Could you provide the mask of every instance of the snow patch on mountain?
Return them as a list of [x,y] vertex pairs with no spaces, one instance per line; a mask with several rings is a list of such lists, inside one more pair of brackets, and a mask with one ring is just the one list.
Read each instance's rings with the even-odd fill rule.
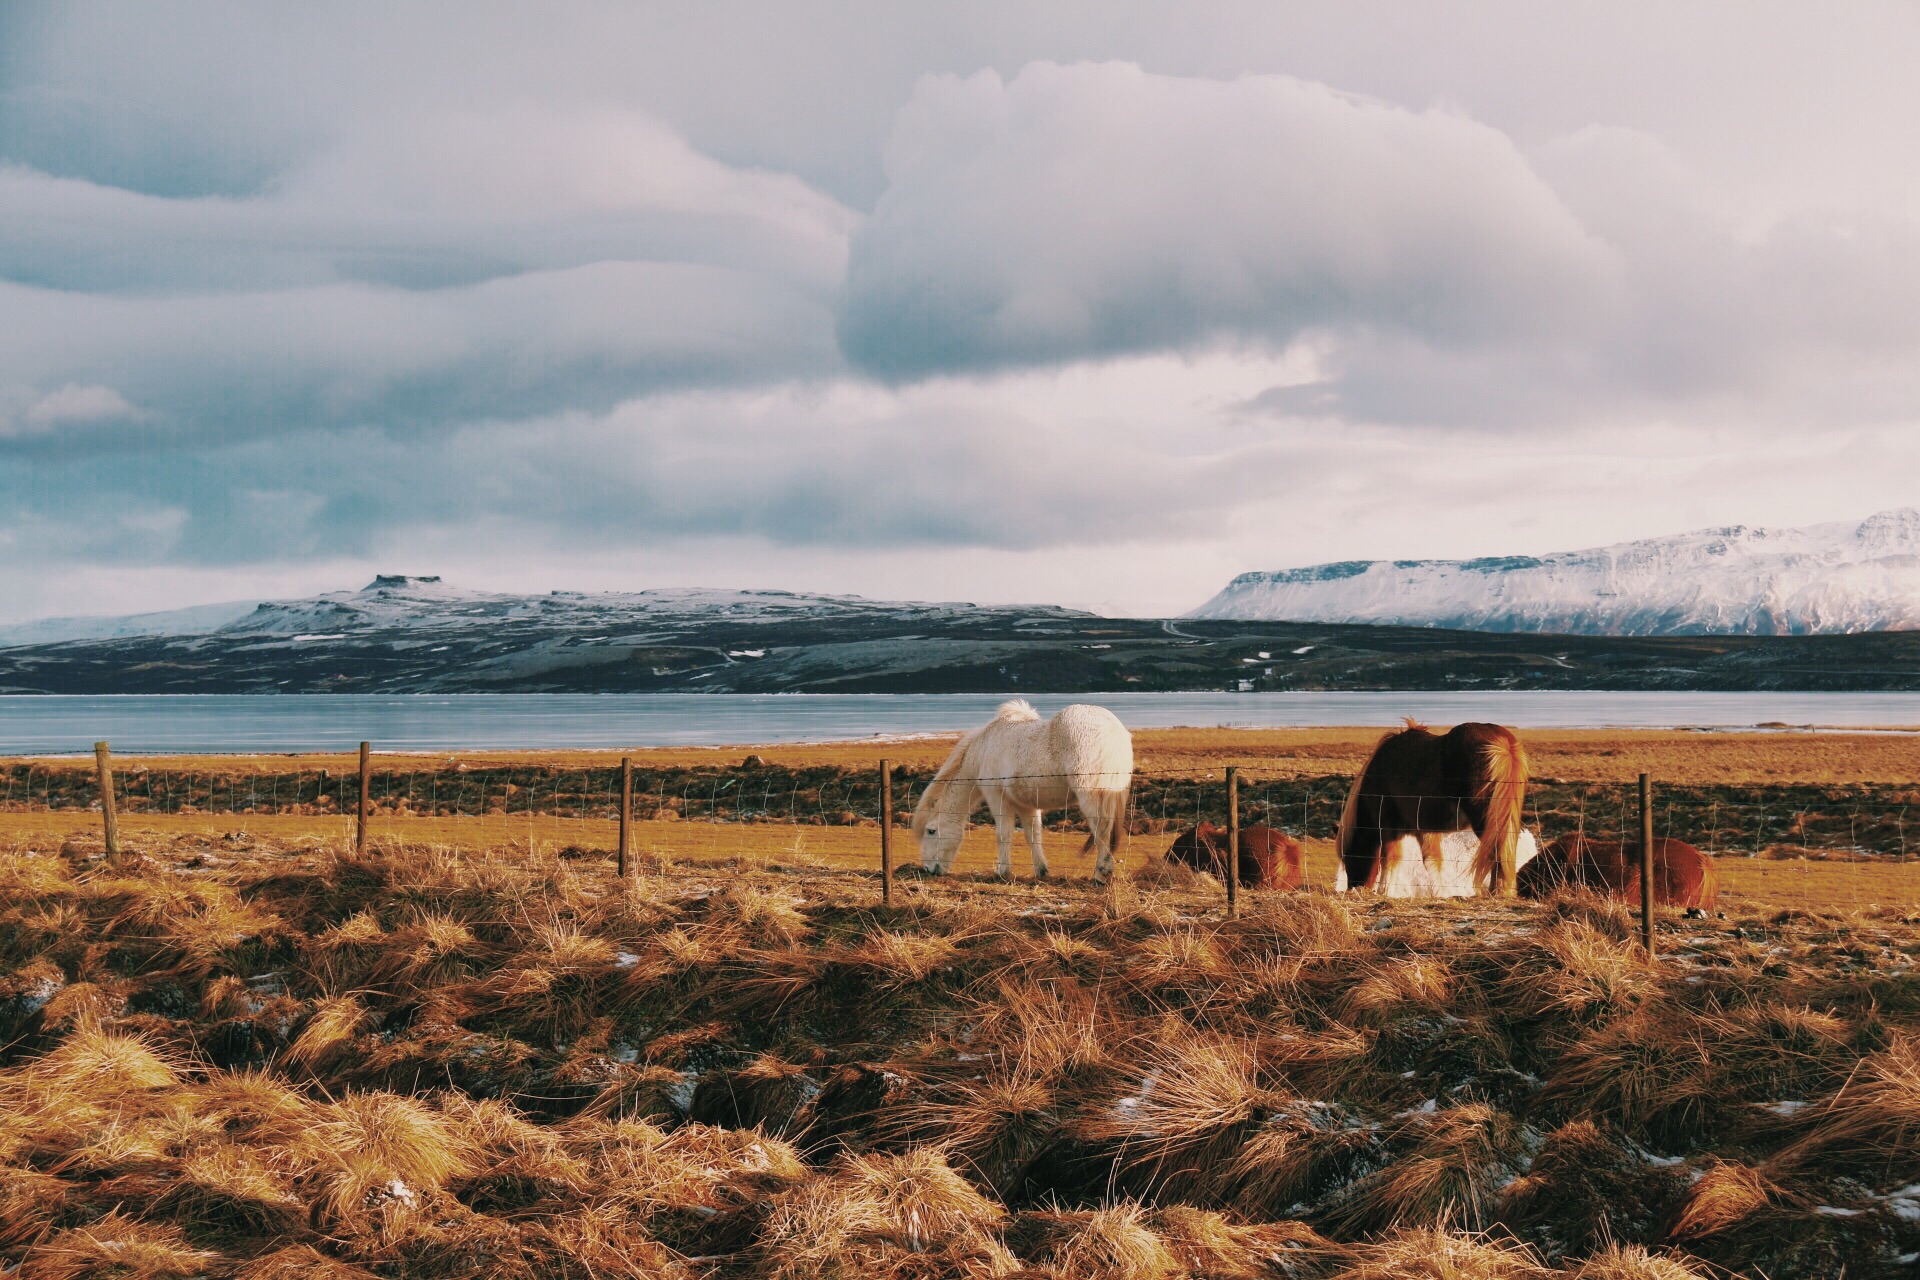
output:
[[253,600],[209,604],[123,616],[90,616],[56,617],[0,626],[0,648],[88,640],[116,639],[154,635],[183,636],[209,634],[255,610]]
[[1187,617],[1415,625],[1483,631],[1613,635],[1708,634],[1821,634],[1920,629],[1920,508],[1883,511],[1861,522],[1837,522],[1790,529],[1732,526],[1538,557],[1518,556],[1464,560],[1346,561],[1287,570],[1244,573]]

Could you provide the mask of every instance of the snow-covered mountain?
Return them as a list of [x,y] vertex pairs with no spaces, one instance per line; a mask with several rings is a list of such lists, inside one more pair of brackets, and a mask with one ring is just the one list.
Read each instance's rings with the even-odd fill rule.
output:
[[1883,511],[1861,522],[1839,522],[1789,529],[1732,526],[1538,557],[1516,556],[1457,561],[1417,560],[1340,562],[1295,569],[1244,573],[1187,617],[1337,623],[1385,623],[1486,631],[1633,636],[1709,634],[1789,635],[1920,629],[1920,508]]
[[[782,591],[676,588],[629,592],[554,591],[543,595],[485,592],[448,585],[439,576],[380,575],[360,590],[332,592],[297,600],[232,602],[126,616],[48,618],[0,627],[0,648],[145,637],[263,637],[305,642],[383,632],[437,633],[495,627],[505,623],[544,625],[560,630],[640,628],[698,622],[771,623],[820,619],[873,617],[951,619],[980,611],[973,603],[878,602],[857,596],[812,594]],[[1048,606],[1032,606],[1030,613],[1086,616]]]
[[852,595],[821,595],[772,590],[659,589],[636,592],[590,592],[556,591],[543,595],[492,593],[445,585],[438,576],[381,575],[361,590],[333,592],[305,599],[260,603],[247,614],[218,628],[217,634],[332,638],[370,631],[439,631],[494,627],[504,622],[548,624],[568,628],[636,625],[685,621],[773,622],[869,615],[947,617],[975,610],[972,604],[879,602]]

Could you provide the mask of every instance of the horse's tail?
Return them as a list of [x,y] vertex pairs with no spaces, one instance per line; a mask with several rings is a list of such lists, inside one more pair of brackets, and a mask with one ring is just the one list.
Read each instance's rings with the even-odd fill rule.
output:
[[1710,854],[1699,852],[1699,885],[1694,899],[1689,905],[1709,910],[1716,907],[1719,890],[1720,878],[1715,860]]
[[1487,799],[1485,820],[1475,864],[1476,880],[1498,896],[1514,896],[1516,892],[1516,861],[1523,816],[1525,791],[1530,772],[1528,757],[1516,735],[1504,728],[1482,746],[1483,784]]
[[1101,830],[1106,830],[1111,856],[1117,860],[1124,852],[1128,839],[1128,810],[1130,789],[1096,792],[1094,812],[1086,814],[1089,832],[1088,837],[1081,850],[1083,856],[1092,855],[1098,851]]

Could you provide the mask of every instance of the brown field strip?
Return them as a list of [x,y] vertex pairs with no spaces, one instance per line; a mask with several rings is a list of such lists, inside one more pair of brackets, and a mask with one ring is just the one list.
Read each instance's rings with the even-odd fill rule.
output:
[[[1743,785],[1859,783],[1920,786],[1920,732],[1731,732],[1584,729],[1524,731],[1536,777],[1628,782],[1644,771],[1666,784],[1737,786]],[[494,751],[375,754],[377,771],[424,771],[445,768],[508,765],[577,769],[614,767],[626,755],[647,769],[732,767],[751,754],[784,768],[875,768],[883,756],[903,768],[922,770],[937,766],[951,748],[953,736],[761,746],[640,748],[624,751]],[[1394,726],[1263,729],[1147,729],[1134,732],[1137,767],[1145,772],[1214,773],[1230,763],[1242,766],[1251,778],[1284,778],[1357,772],[1380,735]],[[357,767],[354,755],[334,754],[155,756],[122,757],[122,767],[224,771],[265,776],[323,769],[349,774]],[[90,760],[53,758],[54,767],[90,768]]]
[[[637,856],[669,862],[711,863],[737,859],[750,868],[789,865],[878,872],[880,832],[874,823],[841,827],[796,824],[635,821],[632,847]],[[1720,856],[1724,910],[1787,908],[1838,910],[1920,904],[1920,862]],[[530,847],[544,856],[567,848],[609,856],[618,838],[615,821],[496,814],[464,818],[375,817],[370,839],[470,851]],[[214,848],[351,846],[352,818],[249,814],[123,815],[119,821],[122,842],[136,851],[146,841],[170,844],[201,838]],[[100,840],[99,816],[93,812],[0,813],[0,841],[25,848],[76,841],[95,846]],[[1077,832],[1050,832],[1046,845],[1052,876],[1070,883],[1088,876],[1090,868]],[[962,876],[986,876],[995,870],[996,845],[990,824],[970,827],[953,871]],[[1330,840],[1305,840],[1307,884],[1330,889],[1335,868]],[[1134,838],[1127,862],[1136,868],[1159,855],[1169,838],[1151,835]],[[898,830],[892,851],[897,868],[918,863],[913,837]],[[1032,866],[1023,840],[1015,838],[1012,864],[1015,881],[1030,880]]]

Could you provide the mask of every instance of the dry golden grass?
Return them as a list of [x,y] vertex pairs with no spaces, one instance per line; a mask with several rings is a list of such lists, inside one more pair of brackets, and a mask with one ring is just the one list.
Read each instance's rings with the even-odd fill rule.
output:
[[[873,875],[812,862],[650,857],[632,881],[557,846],[462,851],[382,837],[364,858],[336,843],[137,841],[124,868],[31,840],[0,855],[0,1265],[24,1275],[391,1276],[844,1276],[1482,1277],[1682,1280],[1720,1265],[1777,1274],[1866,1274],[1920,1244],[1893,1205],[1920,1171],[1920,975],[1914,913],[1741,907],[1720,920],[1661,914],[1662,959],[1647,965],[1629,912],[1603,901],[1407,903],[1320,894],[1250,895],[1235,921],[1203,878],[1001,883],[974,875],[899,880],[888,906]],[[760,829],[675,825],[723,839]]]
[[1528,1251],[1506,1247],[1490,1238],[1457,1232],[1441,1227],[1394,1231],[1358,1249],[1355,1263],[1334,1273],[1336,1280],[1545,1280],[1551,1273]]
[[1017,1263],[998,1238],[997,1229],[1006,1212],[951,1169],[940,1154],[921,1147],[895,1156],[849,1156],[775,1202],[759,1244],[768,1280],[889,1280],[893,1277],[1002,1276],[1016,1269]]
[[1761,1170],[1738,1163],[1714,1161],[1707,1166],[1686,1193],[1678,1215],[1668,1233],[1674,1240],[1689,1241],[1721,1233],[1737,1227],[1769,1204],[1780,1190]]

